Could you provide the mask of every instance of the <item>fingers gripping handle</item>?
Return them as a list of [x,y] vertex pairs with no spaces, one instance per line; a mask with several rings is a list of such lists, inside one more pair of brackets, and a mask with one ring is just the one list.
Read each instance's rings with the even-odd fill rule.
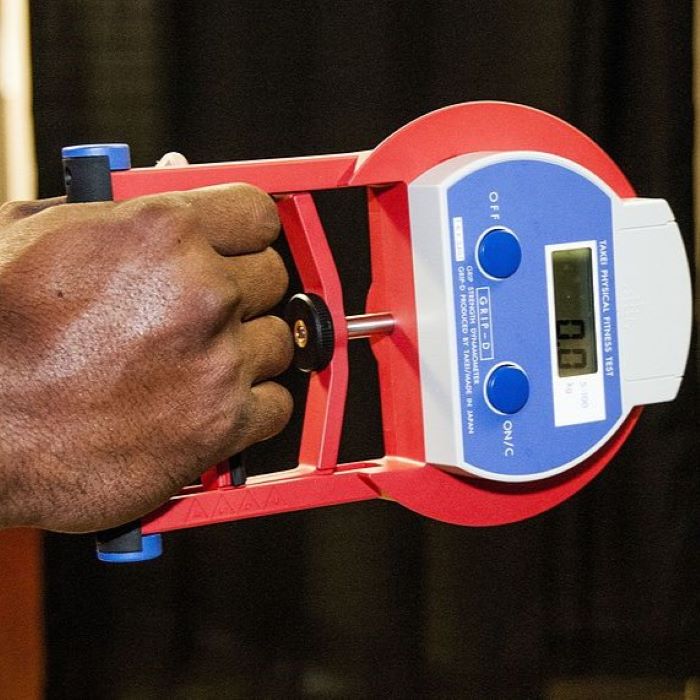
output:
[[[64,180],[68,203],[108,201],[113,198],[111,179],[111,172],[117,170],[126,170],[130,168],[130,156],[128,144],[95,144],[90,145],[67,147],[62,150]],[[120,527],[98,533],[96,537],[97,556],[102,561],[114,563],[128,563],[148,560],[158,557],[162,552],[161,535],[142,535],[140,523],[134,522]]]
[[[120,144],[105,144],[64,149],[64,169],[69,202],[121,200],[153,192],[191,189],[220,182],[251,181],[271,193],[278,193],[278,208],[284,231],[305,290],[323,299],[331,316],[333,349],[327,365],[312,374],[308,391],[299,460],[300,467],[312,467],[315,474],[330,474],[336,470],[348,380],[347,340],[348,326],[344,314],[341,285],[329,246],[309,189],[344,186],[356,159],[355,155],[313,160],[305,159],[265,162],[256,166],[257,177],[252,177],[247,164],[225,164],[208,168],[164,167],[129,170],[128,148]],[[202,476],[202,492],[190,496],[185,504],[176,498],[143,520],[98,536],[98,555],[103,561],[118,562],[141,561],[158,555],[160,548],[159,534],[170,513],[177,516],[183,505],[206,501],[209,493],[220,500],[219,490],[223,489],[229,497],[246,483],[244,465],[232,459],[228,464],[220,464]],[[269,498],[264,512],[279,512],[276,502]],[[337,487],[333,487],[330,502],[338,502]],[[303,479],[292,480],[288,486],[300,485]],[[341,500],[347,497],[343,486]],[[196,178],[206,174],[202,183]],[[356,483],[345,480],[350,488]],[[351,500],[358,500],[354,491]],[[267,181],[272,173],[274,182]],[[363,485],[362,496],[367,496]]]
[[[323,298],[328,305],[333,324],[333,360],[321,371],[312,375],[308,396],[299,460],[301,465],[313,466],[318,472],[333,472],[336,466],[348,379],[347,352],[347,327],[344,316],[341,287],[326,238],[311,196],[304,187],[295,194],[282,195],[278,200],[280,217],[305,289]],[[135,178],[136,190],[127,192],[118,189],[130,183],[125,177],[130,167],[128,147],[122,143],[69,147],[63,151],[66,190],[69,202],[107,201],[116,198],[120,200],[145,193],[138,177]],[[130,562],[152,558],[160,553],[160,535],[149,533],[149,522],[145,521],[145,535],[138,522],[99,535],[97,545],[99,559],[112,562]],[[264,171],[278,171],[285,181],[285,187],[263,187],[271,192],[289,191],[290,179],[308,180],[310,167],[318,180],[320,168],[324,185],[346,177],[345,170],[356,160],[345,157],[333,160],[289,162],[265,164]],[[231,460],[228,465],[220,465],[203,476],[204,491],[220,489],[225,481],[228,486],[242,486],[246,482],[244,465],[238,460]],[[169,178],[166,189],[189,189],[197,184],[207,185],[214,182],[193,183],[191,170],[182,167],[144,169],[148,176],[160,180]],[[218,173],[226,181],[251,180],[235,168],[228,167],[225,174]],[[182,183],[178,180],[186,170],[187,175]],[[336,167],[335,160],[342,161]]]

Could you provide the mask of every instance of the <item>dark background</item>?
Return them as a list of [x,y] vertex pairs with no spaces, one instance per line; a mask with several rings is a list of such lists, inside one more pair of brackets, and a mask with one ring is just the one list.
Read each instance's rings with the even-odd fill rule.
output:
[[[46,604],[50,698],[371,697],[543,698],[555,678],[605,675],[679,678],[700,674],[698,400],[694,351],[681,394],[673,404],[650,407],[617,459],[591,486],[562,506],[528,522],[492,529],[463,529],[425,520],[392,504],[375,502],[187,531],[167,536],[165,557],[153,563],[116,569],[94,562],[90,537],[49,536],[46,553]],[[668,198],[683,229],[692,256],[692,3],[688,0],[595,0],[380,2],[171,2],[152,0],[35,0],[32,5],[35,110],[41,196],[61,192],[60,147],[74,142],[128,141],[136,165],[150,165],[166,150],[181,150],[194,162],[308,154],[369,148],[410,119],[447,104],[477,99],[502,99],[530,104],[565,118],[597,140],[621,166],[641,194]],[[354,192],[322,196],[320,206],[347,286],[347,310],[360,313],[368,278],[363,199]],[[352,389],[343,458],[381,453],[374,369],[367,348],[353,348]],[[257,452],[257,468],[286,466],[293,458],[298,419],[284,438]],[[286,378],[302,401],[303,381]]]

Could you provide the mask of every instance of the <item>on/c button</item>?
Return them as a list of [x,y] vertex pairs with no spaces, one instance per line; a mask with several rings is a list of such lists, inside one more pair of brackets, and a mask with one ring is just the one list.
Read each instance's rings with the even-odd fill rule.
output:
[[514,414],[521,410],[527,402],[529,397],[529,383],[526,373],[519,367],[512,364],[503,364],[492,370],[487,380],[485,388],[486,399],[493,409],[504,414]]
[[482,270],[488,275],[494,278],[503,279],[509,277],[517,271],[522,259],[522,251],[517,237],[510,231],[501,228],[497,228],[489,231],[481,237],[477,247],[477,257]]

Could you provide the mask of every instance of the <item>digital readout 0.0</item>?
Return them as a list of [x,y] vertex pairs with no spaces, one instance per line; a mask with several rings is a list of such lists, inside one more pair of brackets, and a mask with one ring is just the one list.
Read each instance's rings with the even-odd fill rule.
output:
[[560,378],[595,373],[597,369],[592,253],[589,247],[554,251],[552,255],[558,370]]

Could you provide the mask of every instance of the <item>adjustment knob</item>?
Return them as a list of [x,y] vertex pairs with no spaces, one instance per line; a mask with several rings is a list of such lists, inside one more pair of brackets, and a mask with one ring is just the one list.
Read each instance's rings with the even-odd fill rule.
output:
[[334,331],[331,313],[322,298],[314,294],[305,294],[301,293],[293,296],[287,304],[285,311],[285,318],[292,332],[294,343],[294,365],[299,369],[305,372],[317,371],[326,367],[332,358],[334,347]]
[[527,402],[529,397],[529,382],[526,374],[522,369],[512,364],[503,364],[495,368],[488,377],[485,388],[486,398],[491,407],[502,414],[514,414],[521,410]]

